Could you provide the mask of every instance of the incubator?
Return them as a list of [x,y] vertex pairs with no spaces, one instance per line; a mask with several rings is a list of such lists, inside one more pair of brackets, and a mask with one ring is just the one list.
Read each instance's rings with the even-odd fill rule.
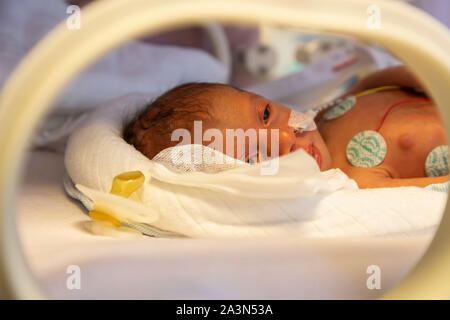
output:
[[[0,162],[1,239],[0,244],[0,293],[7,298],[61,297],[66,298],[123,298],[124,290],[110,290],[102,285],[98,274],[111,276],[118,288],[126,284],[138,298],[308,298],[311,291],[315,298],[375,298],[383,294],[389,298],[448,298],[447,272],[450,261],[449,221],[448,212],[441,218],[447,199],[446,190],[417,188],[369,191],[359,190],[355,182],[337,168],[322,174],[313,159],[305,152],[293,153],[279,159],[279,174],[263,176],[259,170],[263,164],[238,164],[212,172],[211,167],[199,166],[171,168],[165,163],[169,153],[152,162],[123,140],[122,126],[163,92],[181,82],[198,81],[229,82],[232,71],[230,48],[220,23],[253,25],[259,32],[259,41],[243,51],[242,66],[253,78],[244,89],[291,107],[289,125],[298,132],[315,130],[314,116],[325,107],[336,105],[324,117],[333,120],[349,111],[358,97],[339,98],[364,76],[379,68],[405,63],[418,75],[441,111],[448,128],[450,98],[446,86],[450,75],[448,30],[428,15],[403,3],[387,1],[376,2],[383,14],[382,28],[367,28],[367,9],[372,3],[364,0],[316,1],[197,0],[195,6],[182,0],[162,1],[130,0],[126,1],[97,1],[83,8],[81,29],[68,30],[63,22],[33,48],[3,86],[0,98],[0,137],[3,153]],[[201,23],[215,42],[212,56],[196,51],[154,47],[150,52],[154,63],[143,77],[104,77],[105,68],[86,77],[84,83],[69,82],[103,55],[129,40],[192,23]],[[33,147],[42,147],[70,135],[62,155],[33,151],[24,183],[19,187],[19,175],[25,164],[26,145],[40,121],[47,114],[55,121],[38,131]],[[91,276],[85,291],[67,291],[65,287],[66,265],[74,261]],[[367,267],[378,262],[388,275],[382,291],[371,291],[365,285]],[[427,161],[430,175],[444,174],[448,150],[441,148],[433,151]],[[130,43],[133,54],[147,53],[141,43]],[[144,70],[136,61],[136,65],[121,65],[126,72]],[[26,251],[22,249],[15,220],[17,210],[20,214],[20,236]],[[109,59],[103,66],[120,64],[120,53]],[[405,265],[413,267],[430,244],[423,258],[406,278]],[[90,226],[92,232],[108,236],[96,236],[82,228],[91,219],[97,223]],[[71,197],[81,201],[81,206],[66,197],[60,182]],[[349,151],[349,161],[362,166],[354,155]],[[97,90],[95,83],[106,82],[105,91]],[[264,278],[255,274],[255,267],[264,269]],[[181,68],[172,61],[186,61],[186,68]],[[232,268],[222,267],[224,254]],[[113,238],[121,233],[130,237],[125,240]],[[48,112],[58,102],[65,107]],[[144,271],[146,281],[136,275]],[[321,285],[324,294],[316,292]]]

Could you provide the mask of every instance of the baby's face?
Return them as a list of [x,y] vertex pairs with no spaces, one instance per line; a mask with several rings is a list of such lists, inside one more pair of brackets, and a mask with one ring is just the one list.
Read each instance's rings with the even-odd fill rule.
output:
[[[250,148],[249,143],[249,139],[246,139],[245,154],[245,161],[254,160],[255,154],[250,154],[249,150],[261,150],[259,145],[263,144],[267,149],[267,155],[271,157],[273,148],[271,144],[271,133],[273,129],[278,129],[279,137],[278,151],[280,156],[288,154],[302,148],[314,158],[318,164],[321,170],[327,170],[332,168],[332,160],[328,149],[318,130],[304,131],[301,133],[294,133],[294,128],[288,125],[291,109],[251,93],[239,91],[231,88],[222,88],[209,93],[214,105],[214,109],[212,113],[214,119],[211,123],[211,127],[217,128],[221,131],[224,138],[223,145],[223,150],[226,150],[226,129],[242,129],[245,131],[249,129],[255,129],[258,133],[257,144],[256,148]],[[262,129],[266,129],[267,137],[259,138],[259,132]],[[237,158],[235,155],[237,154],[238,142],[235,137],[235,147],[234,154],[226,153]],[[261,156],[258,154],[255,158],[259,161]],[[204,127],[203,130],[208,129]]]

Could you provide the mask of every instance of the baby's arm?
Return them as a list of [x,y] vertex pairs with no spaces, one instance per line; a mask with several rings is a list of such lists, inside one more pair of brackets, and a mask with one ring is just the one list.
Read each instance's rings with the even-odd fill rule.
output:
[[382,86],[396,85],[406,87],[424,89],[422,84],[420,82],[409,70],[406,66],[397,66],[377,71],[362,79],[346,94],[352,94],[360,92],[369,89]]
[[404,179],[388,178],[382,180],[374,181],[374,183],[366,186],[358,186],[361,188],[389,188],[406,186],[410,186],[425,187],[431,184],[438,184],[446,182],[449,180],[449,176],[433,177],[409,178]]
[[401,179],[389,179],[386,183],[386,187],[412,186],[425,187],[431,184],[437,184],[444,183],[448,181],[449,181],[449,177],[447,174],[446,176],[434,177],[413,178]]
[[377,168],[365,168],[355,167],[347,170],[347,174],[350,178],[355,180],[361,189],[368,188],[388,188],[406,186],[410,186],[425,187],[431,184],[436,184],[443,183],[449,181],[449,176],[431,177],[409,178],[394,178],[390,177],[388,171],[381,167]]

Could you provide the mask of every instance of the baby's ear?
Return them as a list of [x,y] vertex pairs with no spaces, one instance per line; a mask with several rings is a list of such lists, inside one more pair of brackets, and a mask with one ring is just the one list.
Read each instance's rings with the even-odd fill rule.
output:
[[123,137],[127,143],[131,144],[135,146],[138,144],[144,130],[146,129],[142,126],[141,120],[145,114],[142,112],[135,115],[134,116],[125,126],[123,133]]
[[139,117],[138,122],[139,123],[141,128],[146,129],[148,129],[149,128],[152,121],[158,114],[161,111],[157,109],[159,108],[147,108],[149,109],[145,110],[143,114]]
[[138,119],[133,119],[132,121],[125,125],[125,127],[123,131],[123,137],[126,142],[130,144],[134,145],[136,141],[135,132],[135,127],[137,120]]

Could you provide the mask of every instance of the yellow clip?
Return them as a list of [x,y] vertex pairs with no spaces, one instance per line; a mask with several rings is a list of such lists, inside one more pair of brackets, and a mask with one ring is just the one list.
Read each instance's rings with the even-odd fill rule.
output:
[[[125,198],[128,198],[144,184],[145,178],[142,172],[138,171],[131,171],[122,173],[114,177],[111,188],[110,192],[111,194]],[[121,222],[108,213],[98,210],[94,209],[89,212],[91,219],[110,223],[117,228],[121,226]]]
[[129,172],[125,172],[118,175],[113,179],[112,186],[110,192],[112,194],[126,198],[130,197],[132,193],[136,191],[144,184],[145,178],[141,171],[131,171]]
[[105,213],[101,211],[98,211],[94,209],[89,212],[89,214],[92,220],[102,221],[104,222],[108,222],[115,226],[116,228],[120,227],[121,224],[120,221],[110,215]]

